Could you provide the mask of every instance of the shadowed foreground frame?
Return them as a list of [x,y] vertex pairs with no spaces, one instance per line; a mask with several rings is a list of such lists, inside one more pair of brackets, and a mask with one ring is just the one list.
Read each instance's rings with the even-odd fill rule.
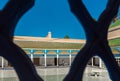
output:
[[[107,38],[107,34],[108,28],[113,18],[117,15],[119,6],[120,4],[120,0],[109,0],[105,10],[103,12],[100,16],[98,20],[99,21],[94,21],[94,20],[88,12],[83,3],[81,0],[69,0],[69,2],[71,10],[82,24],[86,34],[87,40],[86,44],[85,45],[79,53],[78,53],[73,62],[69,72],[63,81],[82,81],[83,73],[85,69],[86,65],[90,58],[91,58],[96,55],[97,55],[102,58],[108,70],[110,77],[112,81],[118,81],[120,80],[119,75],[120,77],[120,69],[114,57],[108,44]],[[0,56],[2,56],[10,62],[14,67],[17,73],[20,80],[21,81],[43,81],[37,73],[35,68],[33,64],[29,58],[23,50],[19,47],[13,43],[13,37],[15,28],[17,23],[25,12],[27,12],[34,4],[34,0],[9,0],[9,1],[5,7],[0,12],[0,28],[1,26],[0,35]]]
[[69,0],[69,4],[72,12],[77,18],[81,24],[82,24],[85,31],[86,37],[87,37],[87,41],[85,45],[79,53],[78,53],[73,62],[69,72],[63,81],[82,81],[83,74],[86,66],[89,60],[90,59],[94,56],[96,55],[100,57],[104,62],[108,70],[110,77],[112,81],[119,81],[120,79],[120,69],[114,57],[108,44],[107,35],[109,26],[113,18],[117,15],[119,6],[120,4],[120,0],[108,0],[108,3],[105,10],[103,11],[98,20],[99,21],[95,21],[91,16],[85,7],[82,1],[83,0]]
[[20,19],[34,4],[34,0],[9,0],[5,7],[0,11],[0,28],[1,26],[0,35],[0,53],[1,51],[0,56],[1,56],[8,60],[13,66],[15,69],[15,70],[17,73],[20,80],[21,81],[43,81],[39,76],[37,73],[33,63],[32,62],[23,50],[19,47],[13,43],[13,37],[15,28],[17,23]]

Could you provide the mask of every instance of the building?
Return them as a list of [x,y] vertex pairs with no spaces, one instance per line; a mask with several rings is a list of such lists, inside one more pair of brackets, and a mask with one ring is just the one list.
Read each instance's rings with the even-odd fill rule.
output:
[[[86,41],[87,40],[71,39],[64,39],[56,38],[52,38],[52,33],[50,32],[47,33],[49,34],[45,37],[36,37],[20,36],[15,36],[14,38],[14,42],[22,48],[28,55],[32,61],[36,66],[46,66],[44,67],[51,66],[70,66],[75,57],[77,53],[84,45]],[[119,65],[120,63],[120,32],[120,26],[118,25],[119,26],[114,26],[109,29],[108,39],[112,50],[117,61]],[[88,65],[95,66],[99,66],[101,68],[105,67],[102,61],[98,56],[94,56],[93,59],[92,57],[88,63]],[[11,66],[11,64],[1,57],[0,60],[0,65],[3,69],[3,67]],[[117,44],[116,42],[117,40]]]
[[[85,43],[85,40],[73,39],[64,39],[56,38],[52,38],[52,36],[51,32],[48,32],[48,35],[45,37],[36,37],[20,36],[15,36],[14,38],[14,42],[22,48],[27,54],[36,66],[43,66],[47,67],[48,66],[60,66],[64,65],[69,66],[77,53],[80,49]],[[1,57],[0,61],[0,65],[3,69],[3,67],[11,66],[11,64]]]

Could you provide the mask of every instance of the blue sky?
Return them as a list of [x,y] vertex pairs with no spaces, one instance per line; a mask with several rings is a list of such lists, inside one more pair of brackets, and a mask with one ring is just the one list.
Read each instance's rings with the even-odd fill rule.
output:
[[[22,17],[18,23],[15,31],[15,35],[18,36],[30,36],[45,37],[50,30],[52,33],[52,37],[57,38],[62,38],[66,35],[68,35],[71,37],[69,38],[80,39],[85,39],[85,35],[81,25],[80,24],[77,20],[75,16],[70,12],[69,6],[67,0],[36,0],[34,7],[30,10]],[[98,17],[105,7],[107,0],[83,0],[85,4],[90,12],[90,13],[93,17],[93,18],[97,19]],[[0,9],[2,9],[2,8],[8,0],[0,0]]]

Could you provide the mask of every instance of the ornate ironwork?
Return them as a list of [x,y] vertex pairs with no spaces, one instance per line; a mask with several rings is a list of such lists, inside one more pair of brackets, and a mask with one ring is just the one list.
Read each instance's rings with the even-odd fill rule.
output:
[[[120,0],[109,0],[106,8],[100,16],[98,20],[99,21],[94,21],[94,19],[92,18],[83,4],[81,0],[69,0],[69,5],[70,3],[71,10],[82,24],[85,31],[86,32],[87,42],[80,52],[77,55],[74,61],[68,74],[63,81],[82,81],[83,73],[87,63],[90,58],[96,55],[97,55],[102,58],[102,59],[106,65],[109,72],[110,76],[113,81],[119,81],[120,71],[120,69],[117,63],[116,62],[114,57],[108,44],[107,38],[107,34],[108,28],[112,20],[116,14],[117,14],[120,2]],[[25,12],[27,12],[34,4],[34,0],[9,0],[9,1],[7,4],[0,13],[0,25],[1,29],[0,36],[0,45],[1,43],[0,52],[0,56],[2,56],[10,62],[14,67],[17,73],[20,80],[21,81],[43,81],[38,75],[32,62],[23,50],[19,47],[13,43],[13,36],[15,27],[17,23]]]
[[16,26],[17,23],[20,19],[34,4],[34,0],[9,0],[5,7],[0,11],[0,28],[1,26],[0,34],[0,45],[1,43],[0,50],[0,56],[4,57],[6,59],[12,64],[16,71],[20,80],[21,81],[43,81],[38,75],[33,64],[28,56],[22,49],[13,43],[13,39],[11,38],[13,38],[14,30]]
[[74,60],[70,70],[68,74],[63,81],[82,81],[83,74],[87,63],[89,60],[91,58],[96,55],[98,55],[104,62],[108,70],[110,77],[112,81],[118,81],[120,80],[119,75],[120,77],[120,69],[114,57],[108,44],[107,37],[108,29],[111,22],[114,17],[115,16],[117,15],[120,3],[120,0],[108,0],[108,3],[105,10],[103,11],[98,20],[99,21],[94,21],[94,20],[89,13],[83,3],[82,0],[69,0],[69,3],[71,10],[77,18],[81,23],[82,24],[86,34],[87,40],[87,42],[80,52],[79,52]]

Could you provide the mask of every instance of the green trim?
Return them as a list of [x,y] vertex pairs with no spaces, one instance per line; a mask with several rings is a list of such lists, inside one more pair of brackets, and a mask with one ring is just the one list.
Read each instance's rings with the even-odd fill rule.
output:
[[48,49],[79,49],[85,44],[75,43],[64,43],[50,42],[45,42],[31,41],[14,41],[17,45],[23,48],[29,48],[27,47],[31,48],[35,48]]
[[120,38],[115,38],[117,39],[113,39],[109,40],[109,45],[112,46],[120,46]]
[[120,25],[120,20],[117,20],[117,21],[111,24],[110,27],[111,28],[115,27]]

